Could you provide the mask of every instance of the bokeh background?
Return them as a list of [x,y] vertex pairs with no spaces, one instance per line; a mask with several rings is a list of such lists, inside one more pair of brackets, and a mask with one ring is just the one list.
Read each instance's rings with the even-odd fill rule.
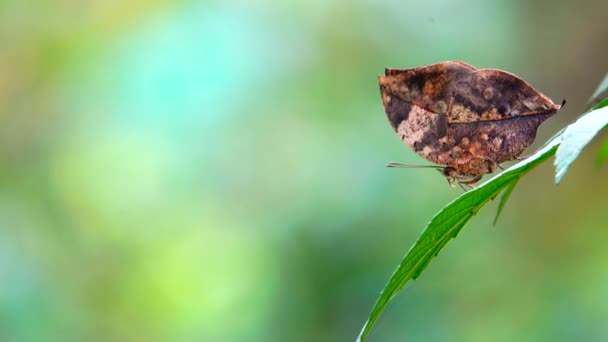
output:
[[[386,66],[407,68],[448,60],[462,60],[479,67],[494,67],[517,73],[557,102],[566,97],[569,105],[541,127],[533,150],[576,116],[608,68],[607,1],[360,1],[238,1],[0,0],[0,341],[349,341],[355,338],[388,277],[434,213],[461,193],[434,171],[386,169],[386,161],[425,163],[393,134],[382,110],[376,78]],[[563,341],[608,339],[608,249],[607,172],[594,164],[599,139],[586,150],[559,187],[554,186],[552,163],[546,163],[521,180],[496,227],[491,226],[497,204],[485,207],[417,280],[396,298],[371,334],[372,341]]]

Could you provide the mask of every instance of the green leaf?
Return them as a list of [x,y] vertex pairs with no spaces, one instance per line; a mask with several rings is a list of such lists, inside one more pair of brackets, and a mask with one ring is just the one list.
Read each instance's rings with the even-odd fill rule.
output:
[[[495,224],[513,190],[522,176],[538,165],[557,153],[556,164],[557,168],[556,177],[556,184],[560,181],[571,163],[575,160],[582,150],[599,131],[608,124],[608,98],[598,101],[608,95],[608,74],[590,100],[589,108],[594,108],[582,116],[574,123],[559,131],[535,153],[530,157],[495,176],[477,188],[460,196],[445,207],[432,219],[419,238],[407,253],[402,261],[391,277],[380,295],[358,337],[356,341],[364,341],[388,304],[409,281],[414,280],[421,274],[431,261],[451,239],[455,237],[469,220],[489,201],[493,199],[504,190],[494,222]],[[608,140],[602,150],[604,156],[608,156]]]
[[593,108],[597,108],[597,104],[603,99],[607,98],[608,96],[608,74],[606,74],[606,75],[594,93],[588,101],[587,104],[585,111],[589,111],[588,110]]
[[493,223],[495,226],[501,213],[513,190],[517,184],[519,180],[519,178],[517,178],[511,182],[507,187],[502,196],[500,200],[496,215]]
[[568,126],[562,135],[562,142],[556,154],[555,164],[556,170],[555,182],[557,185],[561,181],[571,165],[577,158],[585,147],[597,134],[601,130],[608,124],[608,106],[602,108],[593,110],[580,118],[575,122]]
[[520,177],[554,154],[560,141],[560,137],[556,137],[544,147],[525,160],[518,163],[497,175],[475,189],[461,195],[441,210],[429,223],[419,238],[407,253],[402,261],[389,280],[379,297],[358,337],[357,341],[364,341],[387,305],[408,282],[417,278],[430,262],[449,241],[456,236],[468,221],[474,215],[490,200],[506,188],[517,181]]
[[602,108],[608,106],[608,98],[606,98],[600,102],[593,108],[592,109],[594,110]]

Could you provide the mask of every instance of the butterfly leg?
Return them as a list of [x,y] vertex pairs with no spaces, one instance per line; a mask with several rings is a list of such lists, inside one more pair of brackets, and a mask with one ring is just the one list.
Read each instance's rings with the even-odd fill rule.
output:
[[488,169],[489,173],[493,173],[496,169],[497,168],[501,170],[505,170],[505,168],[497,162],[494,160],[490,158],[484,158],[488,165]]
[[459,184],[463,190],[466,186],[467,187],[469,191],[470,190],[476,189],[476,186],[475,186],[471,184],[469,184],[465,182],[459,182]]
[[481,180],[482,176],[478,176],[471,178],[467,178],[461,177],[463,178],[458,178],[457,181],[458,185],[466,192],[468,191],[476,188],[473,184]]
[[481,180],[483,176],[481,175],[466,179],[462,178],[458,179],[459,184],[463,184],[468,186],[472,188],[476,188],[471,184],[474,184]]

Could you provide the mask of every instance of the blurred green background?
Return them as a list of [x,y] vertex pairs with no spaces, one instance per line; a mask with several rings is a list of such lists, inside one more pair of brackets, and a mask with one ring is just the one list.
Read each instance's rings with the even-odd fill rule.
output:
[[[347,341],[355,338],[388,277],[434,213],[461,193],[434,171],[386,169],[386,161],[425,163],[392,132],[381,105],[376,76],[387,67],[407,68],[448,60],[462,60],[479,67],[495,67],[516,73],[557,102],[566,97],[569,105],[541,127],[533,150],[580,113],[581,108],[608,69],[607,1],[367,1],[236,1],[0,0],[0,341],[162,341]],[[593,165],[599,139],[579,159],[559,187],[554,186],[551,162],[539,167],[520,182],[496,227],[491,226],[497,203],[490,204],[390,306],[370,336],[372,341],[563,341],[608,339],[608,240],[606,200],[607,172]]]

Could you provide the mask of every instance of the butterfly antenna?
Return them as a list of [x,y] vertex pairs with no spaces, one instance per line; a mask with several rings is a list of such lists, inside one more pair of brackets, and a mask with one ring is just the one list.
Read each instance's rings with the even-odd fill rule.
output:
[[423,165],[407,164],[394,162],[390,162],[385,166],[389,167],[398,168],[428,168],[441,169],[445,168],[443,166],[431,165]]

